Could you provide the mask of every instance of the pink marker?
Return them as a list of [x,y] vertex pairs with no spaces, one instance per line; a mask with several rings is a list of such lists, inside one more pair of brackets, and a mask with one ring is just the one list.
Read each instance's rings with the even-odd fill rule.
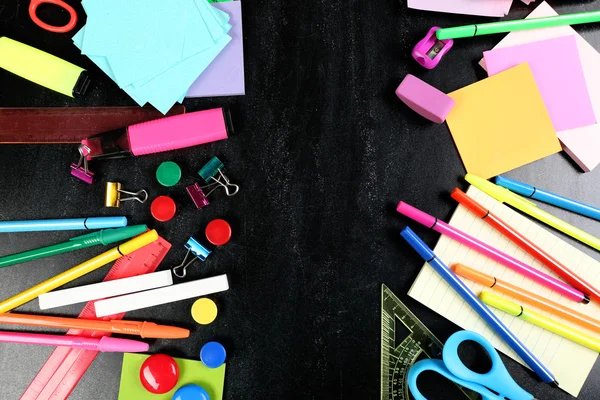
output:
[[144,155],[195,146],[228,138],[228,133],[233,130],[228,110],[221,108],[206,110],[178,115],[141,123],[95,135],[83,140],[81,144],[89,149],[87,160],[102,159],[110,159]]
[[114,338],[106,336],[98,338],[64,335],[35,334],[31,333],[11,332],[0,332],[0,342],[24,344],[33,344],[51,346],[63,346],[80,349],[104,352],[144,352],[148,351],[149,347],[147,343],[135,340]]
[[400,202],[397,207],[397,211],[421,224],[453,239],[464,245],[469,247],[519,273],[577,302],[589,303],[589,298],[578,290],[514,258],[442,221],[404,202]]

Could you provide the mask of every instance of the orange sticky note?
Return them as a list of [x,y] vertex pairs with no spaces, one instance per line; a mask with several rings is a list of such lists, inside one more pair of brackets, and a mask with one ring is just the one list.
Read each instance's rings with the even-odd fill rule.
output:
[[528,65],[524,63],[488,78],[448,94],[457,102],[446,120],[467,172],[486,178],[493,177],[560,151],[561,147],[544,103]]

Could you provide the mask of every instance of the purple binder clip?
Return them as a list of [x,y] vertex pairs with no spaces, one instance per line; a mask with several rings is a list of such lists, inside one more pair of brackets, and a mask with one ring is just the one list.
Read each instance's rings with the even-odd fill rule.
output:
[[192,199],[197,208],[200,209],[210,204],[200,185],[197,182],[192,185],[185,188],[187,192]]
[[78,149],[80,154],[80,157],[78,163],[73,163],[70,165],[71,171],[71,175],[89,184],[92,184],[94,179],[94,172],[89,171],[87,157],[90,153],[90,148],[84,145],[80,145]]
[[430,29],[425,37],[420,41],[417,44],[412,51],[412,56],[419,64],[428,69],[432,69],[437,66],[441,59],[451,48],[454,42],[452,39],[442,40],[438,40],[435,34],[437,30],[442,28],[435,26]]

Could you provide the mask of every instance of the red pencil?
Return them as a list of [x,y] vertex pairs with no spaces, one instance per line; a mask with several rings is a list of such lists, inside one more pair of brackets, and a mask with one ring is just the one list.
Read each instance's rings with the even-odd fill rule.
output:
[[544,265],[552,270],[556,273],[572,286],[585,294],[586,299],[585,303],[589,302],[590,298],[600,303],[600,292],[593,286],[564,265],[554,258],[502,220],[457,188],[451,193],[451,197],[468,209],[476,216],[482,219],[503,235],[509,239],[531,255]]

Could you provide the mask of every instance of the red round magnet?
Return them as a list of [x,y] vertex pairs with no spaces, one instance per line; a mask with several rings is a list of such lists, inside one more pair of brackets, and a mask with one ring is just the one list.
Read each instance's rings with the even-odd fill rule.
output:
[[175,360],[170,356],[163,354],[156,354],[147,358],[142,365],[140,371],[140,380],[145,389],[154,394],[163,394],[168,392],[176,386],[179,378],[179,369]]
[[166,196],[158,196],[152,203],[150,209],[152,216],[157,220],[161,222],[166,222],[173,218],[176,212],[176,205],[174,201],[170,197]]
[[219,246],[226,244],[230,239],[232,234],[230,225],[226,221],[222,219],[215,219],[209,223],[206,227],[205,232],[206,236],[210,243]]

